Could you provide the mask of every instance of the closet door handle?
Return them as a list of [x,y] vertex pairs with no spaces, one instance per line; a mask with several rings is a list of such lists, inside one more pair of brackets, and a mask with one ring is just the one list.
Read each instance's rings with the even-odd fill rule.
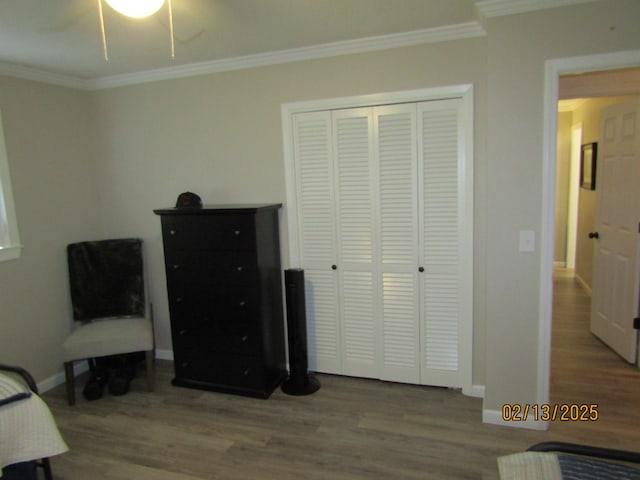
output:
[[420,266],[418,269],[418,271],[422,273],[423,271],[424,273],[424,267]]
[[332,270],[336,270],[337,269],[337,265],[334,264],[331,266]]

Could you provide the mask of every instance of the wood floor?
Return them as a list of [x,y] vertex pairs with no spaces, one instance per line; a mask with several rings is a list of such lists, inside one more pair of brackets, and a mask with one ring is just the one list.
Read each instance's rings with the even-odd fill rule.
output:
[[554,309],[552,401],[600,404],[600,421],[591,423],[553,423],[547,433],[483,424],[481,420],[482,401],[450,390],[325,375],[319,376],[323,388],[308,397],[287,396],[278,390],[266,401],[170,386],[172,363],[158,360],[155,393],[146,393],[143,375],[135,379],[128,395],[87,402],[79,394],[82,382],[78,382],[78,402],[75,407],[67,407],[63,385],[44,395],[71,450],[51,460],[56,480],[132,479],[169,480],[220,479],[498,479],[496,457],[524,449],[534,443],[551,439],[640,449],[639,423],[640,373],[617,358],[587,332],[588,301],[571,279],[557,278]]
[[554,422],[550,431],[558,437],[577,438],[583,437],[596,445],[640,451],[640,369],[629,364],[589,332],[590,298],[571,276],[562,270],[557,270],[554,280],[551,393],[553,402],[564,403],[597,404],[599,412],[598,422]]

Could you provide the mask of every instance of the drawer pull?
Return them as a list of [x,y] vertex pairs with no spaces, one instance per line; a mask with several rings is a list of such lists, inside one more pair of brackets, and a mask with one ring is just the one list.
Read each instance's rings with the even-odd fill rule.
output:
[[245,307],[246,305],[246,301],[242,300],[244,301],[240,301],[239,304],[240,307]]
[[177,303],[181,303],[183,301],[183,297],[181,296],[179,297],[177,297],[176,300]]
[[177,233],[176,230],[172,229],[171,229],[169,233],[173,236]]
[[188,331],[185,329],[183,329],[179,331],[179,335],[183,335]]
[[243,271],[243,266],[241,265],[239,266],[238,267],[237,265],[236,270],[239,272]]
[[248,337],[246,334],[245,336],[243,336],[241,340],[242,340],[243,343],[247,341]]
[[234,230],[234,234],[235,236],[239,236],[241,234],[241,230]]
[[184,367],[182,368],[189,366],[189,362],[188,361],[184,361],[180,363],[181,367]]
[[250,369],[245,369],[247,370],[244,370],[243,374],[244,376],[248,376],[250,373]]
[[176,270],[180,268],[180,265],[178,264],[173,264],[173,266],[172,266],[174,270]]

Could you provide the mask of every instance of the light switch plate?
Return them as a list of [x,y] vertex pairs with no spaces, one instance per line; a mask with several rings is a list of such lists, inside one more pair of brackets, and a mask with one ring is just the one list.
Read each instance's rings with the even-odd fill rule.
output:
[[519,252],[535,252],[535,232],[532,230],[521,230],[519,233]]

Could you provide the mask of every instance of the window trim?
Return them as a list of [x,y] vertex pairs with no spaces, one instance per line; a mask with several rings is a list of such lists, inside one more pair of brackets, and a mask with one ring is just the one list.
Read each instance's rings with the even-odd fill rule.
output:
[[1,111],[0,114],[0,207],[0,221],[4,223],[6,227],[4,238],[0,238],[0,261],[5,261],[19,258],[21,254],[22,248],[20,241],[16,216],[15,211],[7,153]]

